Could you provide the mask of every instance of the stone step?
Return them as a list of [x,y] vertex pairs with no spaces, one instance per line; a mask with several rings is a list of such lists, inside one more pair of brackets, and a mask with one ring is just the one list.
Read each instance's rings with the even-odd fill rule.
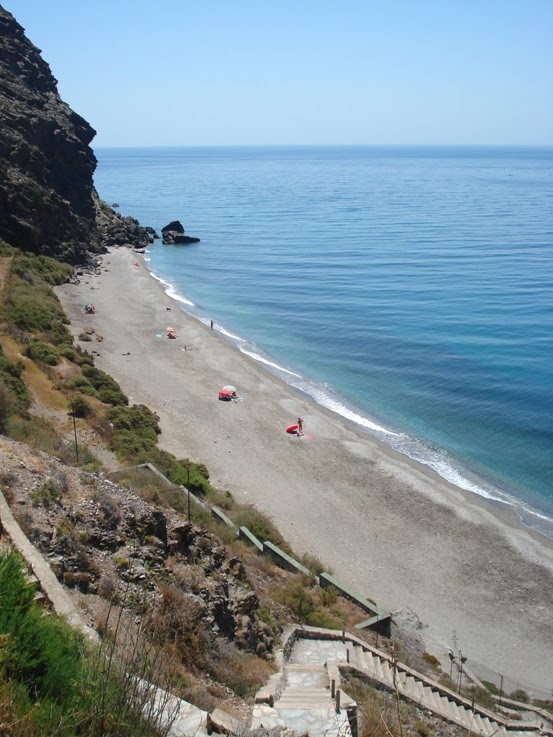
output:
[[324,665],[312,664],[307,664],[289,663],[284,668],[285,672],[291,671],[292,672],[296,671],[311,672],[324,672],[325,670]]
[[440,714],[444,713],[443,712],[443,706],[440,693],[433,689],[434,688],[429,688],[428,701],[431,705],[434,711]]
[[487,729],[482,720],[482,717],[477,713],[474,714],[473,725],[474,731],[478,731],[480,734],[487,735],[488,733]]
[[376,659],[371,652],[367,651],[368,652],[364,652],[363,657],[365,665],[366,673],[372,677],[376,677],[376,670],[375,661]]
[[361,646],[356,643],[352,643],[349,647],[348,645],[350,663],[355,666],[362,668],[362,660],[363,662],[362,654],[362,650]]
[[424,686],[421,681],[409,675],[405,682],[404,687],[406,690],[406,694],[411,698],[418,701],[424,699]]
[[459,721],[462,725],[468,727],[473,721],[473,714],[471,710],[459,704],[454,701],[450,701],[451,706],[454,714],[456,714]]
[[442,696],[442,700],[444,698],[448,705],[449,711],[453,719],[464,725],[467,723],[467,714],[464,707],[458,705],[455,701],[450,699],[446,696]]
[[280,708],[282,703],[303,702],[318,703],[326,706],[332,702],[329,689],[292,688],[294,689],[288,688],[283,692],[280,699],[275,704],[275,708]]
[[487,717],[479,717],[482,724],[482,732],[489,737],[495,733],[497,726],[494,722],[493,725]]
[[389,685],[393,685],[393,678],[392,669],[388,661],[381,659],[381,668],[383,675],[383,679],[382,679],[384,683]]

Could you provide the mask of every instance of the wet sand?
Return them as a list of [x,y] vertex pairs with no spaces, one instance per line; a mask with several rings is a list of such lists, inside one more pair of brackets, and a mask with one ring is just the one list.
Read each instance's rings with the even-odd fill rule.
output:
[[[100,276],[84,276],[79,284],[56,288],[76,335],[91,324],[104,341],[81,344],[87,349],[99,351],[96,364],[116,378],[133,403],[144,403],[159,414],[162,431],[159,445],[179,457],[189,457],[207,464],[213,484],[268,513],[296,551],[317,556],[341,581],[396,615],[397,621],[418,628],[430,651],[445,660],[455,631],[458,645],[474,670],[493,681],[493,671],[505,675],[505,691],[521,687],[539,697],[550,697],[553,680],[553,543],[521,526],[508,509],[452,486],[424,466],[398,454],[334,414],[301,395],[228,343],[220,333],[185,313],[146,268],[142,257],[122,247],[105,256]],[[218,389],[225,384],[236,385],[241,401],[219,402]],[[284,431],[300,415],[304,420],[304,437],[298,438]],[[166,326],[175,326],[179,338],[169,341],[165,336]],[[97,314],[84,315],[83,304],[93,301]]]

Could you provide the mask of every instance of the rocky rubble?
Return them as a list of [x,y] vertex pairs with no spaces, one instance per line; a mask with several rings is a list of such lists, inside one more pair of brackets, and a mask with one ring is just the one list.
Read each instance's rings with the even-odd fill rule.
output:
[[102,251],[109,247],[130,246],[136,249],[143,249],[154,241],[158,237],[154,229],[148,226],[141,226],[138,220],[129,216],[122,216],[96,197],[96,218]]
[[255,614],[260,605],[238,558],[227,558],[226,550],[206,531],[182,520],[173,512],[148,503],[128,489],[124,489],[99,474],[89,474],[65,465],[41,453],[31,453],[25,446],[0,436],[0,454],[5,460],[0,475],[0,487],[29,538],[48,560],[58,579],[70,588],[122,602],[146,602],[150,608],[161,606],[163,588],[172,587],[195,609],[197,619],[215,635],[225,638],[241,648],[262,656],[270,653],[274,645],[273,631]]

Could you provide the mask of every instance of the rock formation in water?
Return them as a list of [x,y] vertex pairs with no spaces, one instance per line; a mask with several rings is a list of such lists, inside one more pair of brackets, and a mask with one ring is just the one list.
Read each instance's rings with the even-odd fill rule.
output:
[[93,185],[93,175],[97,161],[89,145],[95,134],[94,129],[59,97],[56,80],[37,48],[26,38],[24,30],[10,13],[0,6],[0,238],[20,248],[74,263],[85,261],[91,252],[99,252],[108,244],[144,246],[152,240],[152,232],[142,228],[133,218],[123,218],[99,200]]
[[185,235],[185,231],[180,221],[176,220],[177,221],[171,221],[169,224],[162,228],[162,241],[164,245],[175,244],[190,244],[199,242],[200,238]]

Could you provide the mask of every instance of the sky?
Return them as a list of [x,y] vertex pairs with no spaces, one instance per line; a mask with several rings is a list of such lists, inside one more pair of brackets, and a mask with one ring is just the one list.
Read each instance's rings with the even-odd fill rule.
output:
[[53,70],[62,98],[98,131],[92,147],[186,145],[395,144],[450,144],[553,145],[553,0],[156,0],[0,0],[3,7],[14,15]]

